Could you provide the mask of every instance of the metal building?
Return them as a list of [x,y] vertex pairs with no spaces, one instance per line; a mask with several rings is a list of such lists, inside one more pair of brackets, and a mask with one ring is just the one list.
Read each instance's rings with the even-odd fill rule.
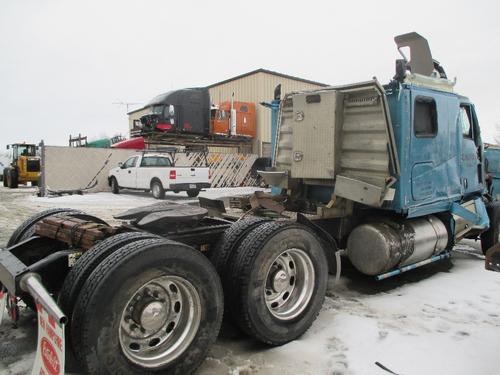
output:
[[[261,102],[273,100],[275,86],[281,84],[282,95],[289,92],[304,90],[315,89],[327,86],[326,84],[312,81],[264,69],[258,69],[253,71],[210,85],[208,87],[212,103],[217,104],[224,101],[230,101],[233,94],[235,101],[243,101],[256,103],[256,137],[253,142],[252,151],[261,156],[270,156],[271,150],[270,144],[271,140],[271,114],[269,110],[258,104]],[[141,108],[128,113],[129,117],[129,129],[134,128],[134,121],[137,121],[142,115],[146,114],[147,110]]]
[[233,93],[235,101],[256,102],[256,118],[257,134],[253,144],[253,152],[257,153],[261,156],[270,156],[271,128],[271,115],[269,110],[257,104],[264,101],[272,101],[275,87],[280,83],[282,94],[294,91],[313,89],[320,88],[328,85],[264,69],[258,69],[214,84],[208,86],[212,102],[216,104],[220,102],[230,100]]

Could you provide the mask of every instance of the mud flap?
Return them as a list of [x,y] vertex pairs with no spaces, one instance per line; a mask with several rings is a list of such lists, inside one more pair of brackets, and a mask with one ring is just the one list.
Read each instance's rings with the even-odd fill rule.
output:
[[0,325],[1,325],[6,309],[7,297],[7,293],[5,292],[0,288]]
[[31,375],[55,375],[64,374],[65,364],[65,349],[64,324],[58,322],[56,318],[51,315],[41,304],[37,302],[38,326],[38,335],[37,350],[34,364]]

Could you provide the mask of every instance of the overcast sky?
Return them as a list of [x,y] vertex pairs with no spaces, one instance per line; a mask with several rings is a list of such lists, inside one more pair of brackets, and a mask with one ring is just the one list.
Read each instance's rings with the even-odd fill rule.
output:
[[476,105],[484,139],[491,140],[495,132],[495,124],[500,122],[500,79],[497,70],[500,65],[500,6],[498,1],[312,1],[92,1],[44,1],[0,0],[0,151],[8,143],[21,141],[38,142],[42,139],[50,145],[66,145],[69,135],[81,133],[92,138],[119,133],[127,134],[128,126],[125,106],[112,104],[118,102],[144,103],[157,94],[176,88],[203,86],[258,68],[264,68],[334,85],[363,81],[375,76],[384,84],[394,75],[394,60],[399,57],[393,39],[396,34],[416,31],[428,39],[433,54],[444,66],[449,77],[457,77],[456,91],[470,97]]

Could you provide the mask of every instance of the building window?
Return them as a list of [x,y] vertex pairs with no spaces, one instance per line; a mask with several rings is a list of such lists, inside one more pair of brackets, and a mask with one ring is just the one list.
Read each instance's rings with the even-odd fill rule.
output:
[[438,127],[437,114],[436,103],[433,98],[419,96],[415,99],[414,112],[414,133],[416,137],[434,137],[437,135]]

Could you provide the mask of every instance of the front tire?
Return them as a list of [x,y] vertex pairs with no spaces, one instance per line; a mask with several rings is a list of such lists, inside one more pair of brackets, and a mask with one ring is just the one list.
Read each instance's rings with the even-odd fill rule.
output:
[[155,199],[164,199],[165,195],[165,191],[163,187],[161,182],[157,180],[153,180],[151,183],[151,188],[152,194]]
[[76,304],[72,321],[72,339],[74,351],[83,367],[85,373],[93,374],[104,373],[147,374],[158,372],[165,374],[191,374],[202,362],[210,345],[215,341],[221,325],[223,309],[223,297],[220,281],[212,265],[202,254],[186,245],[166,240],[150,239],[131,243],[123,247],[104,260],[94,271],[85,283]]
[[112,177],[110,182],[111,188],[112,193],[115,194],[119,194],[120,188],[117,181],[115,177]]
[[486,209],[490,220],[490,228],[486,231],[481,234],[481,248],[484,255],[487,251],[488,250],[499,242],[500,232],[500,204],[495,202],[494,202],[487,205]]
[[3,185],[4,187],[8,187],[9,171],[9,169],[8,168],[4,168],[3,173]]
[[10,182],[9,187],[10,188],[18,188],[18,173],[16,169],[12,168],[9,172],[10,177],[9,182]]
[[239,327],[250,336],[270,345],[281,345],[297,338],[307,331],[318,315],[325,297],[328,274],[328,264],[321,241],[315,233],[303,225],[290,222],[271,222],[262,224],[250,232],[240,246],[231,265],[230,273],[234,285],[227,300],[232,302],[231,311]]

